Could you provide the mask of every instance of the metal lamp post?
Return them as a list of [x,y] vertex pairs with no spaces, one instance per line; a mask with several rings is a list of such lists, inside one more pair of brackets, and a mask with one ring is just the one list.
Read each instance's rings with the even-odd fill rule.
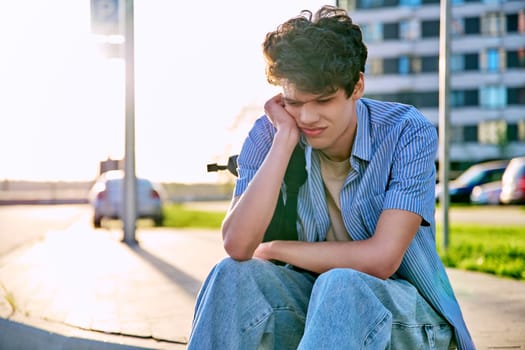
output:
[[450,28],[449,24],[450,20],[450,6],[448,0],[441,0],[440,9],[440,29],[439,52],[439,177],[441,185],[440,201],[442,213],[443,241],[442,245],[444,250],[448,249],[449,241],[449,189],[448,185],[449,173],[449,125],[450,121],[449,104],[450,76],[449,70],[450,52]]
[[135,116],[134,61],[134,5],[133,0],[125,0],[125,100],[125,148],[124,169],[125,173],[124,182],[124,215],[123,219],[124,233],[123,241],[130,245],[138,244],[135,237],[136,225],[136,185],[135,162]]

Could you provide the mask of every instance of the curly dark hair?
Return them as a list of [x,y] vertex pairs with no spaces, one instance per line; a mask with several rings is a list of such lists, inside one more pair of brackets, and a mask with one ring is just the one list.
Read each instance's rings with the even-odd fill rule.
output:
[[342,87],[348,97],[352,94],[361,72],[364,72],[367,55],[367,48],[363,41],[360,27],[353,23],[346,10],[328,5],[319,9],[315,14],[308,10],[303,10],[300,15],[289,20],[282,24],[274,31],[267,34],[263,44],[263,52],[266,63],[266,76],[269,83],[278,86],[284,83],[292,83],[298,90],[315,94],[330,93]]

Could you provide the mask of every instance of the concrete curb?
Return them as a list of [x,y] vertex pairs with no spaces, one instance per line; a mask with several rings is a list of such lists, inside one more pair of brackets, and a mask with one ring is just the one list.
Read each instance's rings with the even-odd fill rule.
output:
[[142,347],[127,345],[109,341],[97,340],[70,335],[61,334],[43,329],[42,324],[38,327],[10,320],[0,319],[0,349],[19,350],[63,350],[67,349],[84,350],[134,350],[153,349],[150,347]]

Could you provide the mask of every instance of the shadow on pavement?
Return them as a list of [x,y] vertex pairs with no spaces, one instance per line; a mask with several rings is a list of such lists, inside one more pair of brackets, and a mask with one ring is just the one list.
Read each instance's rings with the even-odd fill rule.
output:
[[195,298],[201,286],[201,281],[193,277],[182,270],[177,268],[155,255],[146,250],[137,244],[130,247],[133,252],[146,261],[166,277],[182,288],[190,297]]

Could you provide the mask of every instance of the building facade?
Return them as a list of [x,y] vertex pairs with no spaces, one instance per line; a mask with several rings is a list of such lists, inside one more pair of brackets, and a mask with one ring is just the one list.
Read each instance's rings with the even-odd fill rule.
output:
[[[451,11],[450,26],[450,59],[449,63],[450,81],[449,94],[450,130],[449,139],[451,170],[459,171],[474,163],[495,159],[506,159],[525,155],[525,0],[452,0],[450,4]],[[348,9],[351,17],[360,25],[369,51],[365,97],[397,101],[415,105],[438,127],[439,84],[438,80],[439,58],[440,0],[338,0],[337,5]]]

